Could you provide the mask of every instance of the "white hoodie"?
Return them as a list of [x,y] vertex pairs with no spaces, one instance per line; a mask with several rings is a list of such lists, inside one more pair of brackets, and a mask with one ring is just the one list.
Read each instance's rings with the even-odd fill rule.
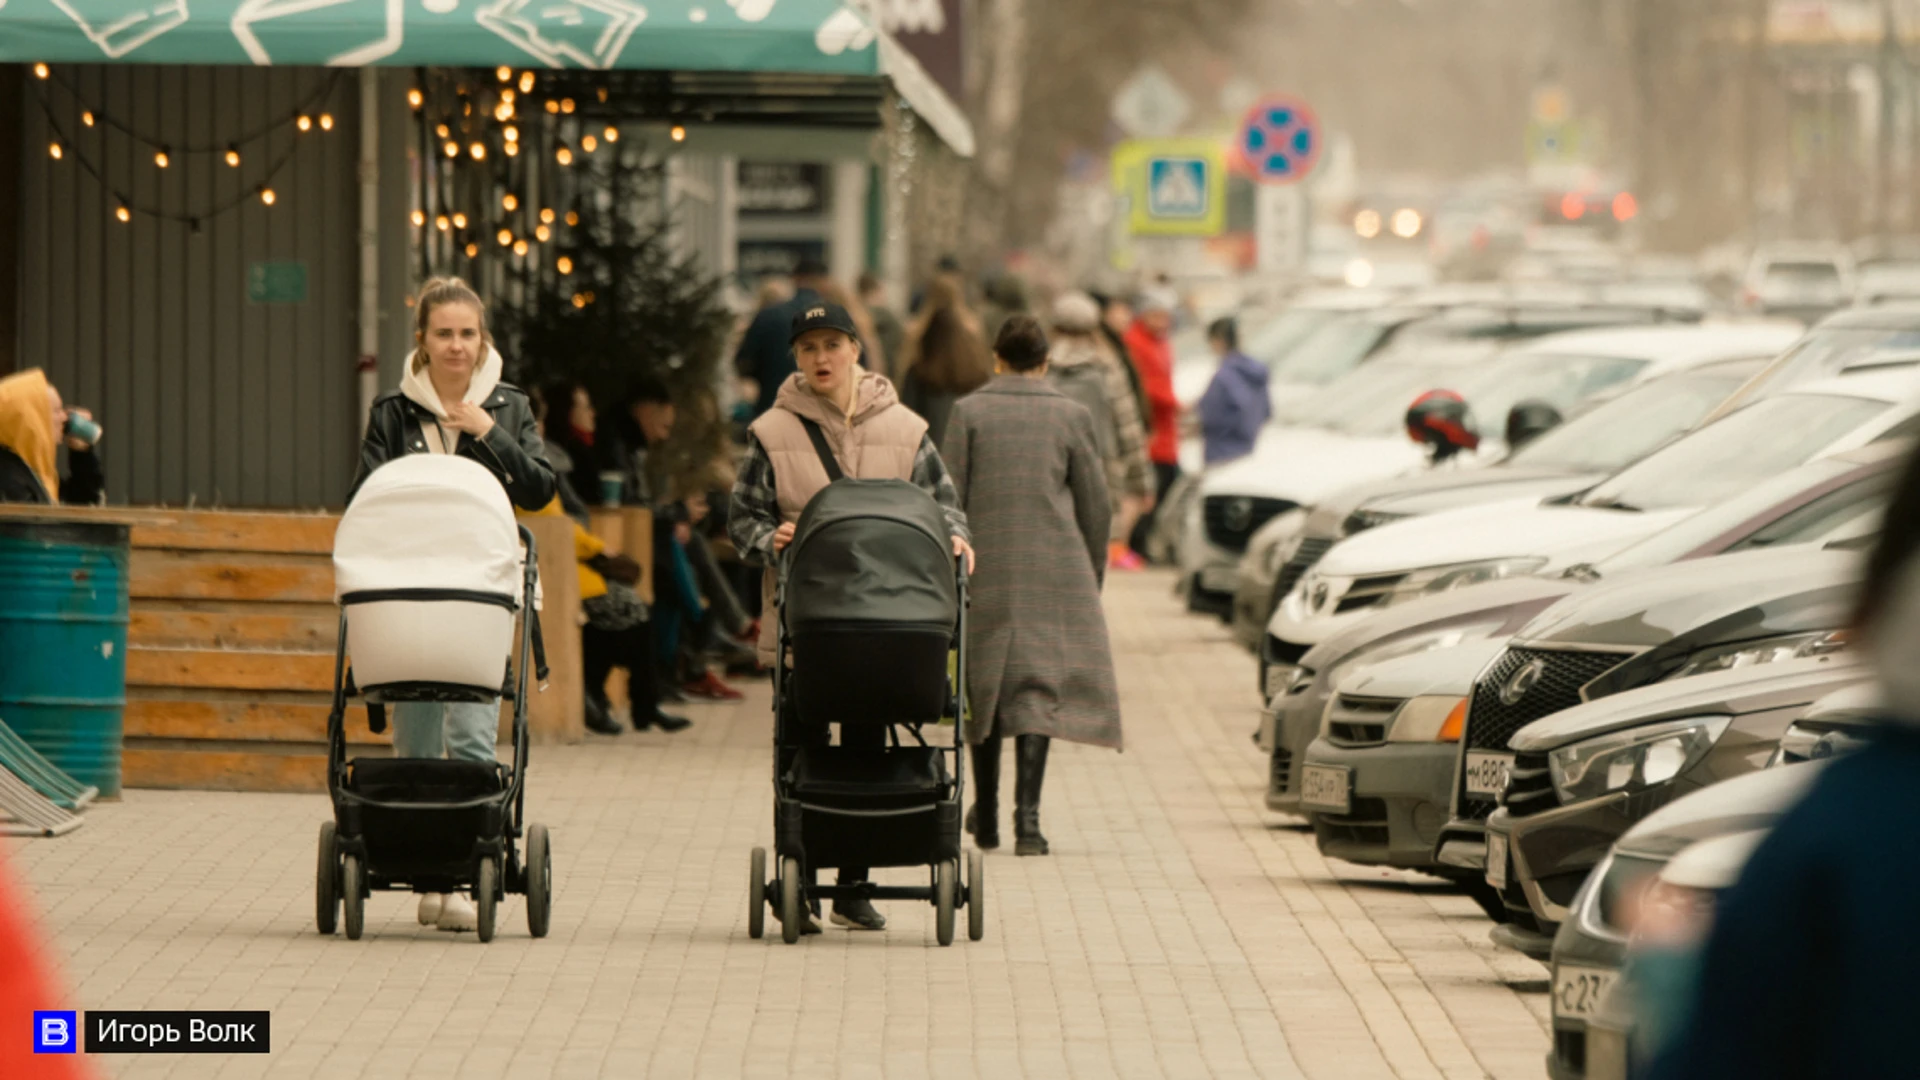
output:
[[[433,386],[424,364],[417,364],[410,358],[400,386],[403,395],[431,412],[438,419],[432,424],[422,420],[422,435],[432,453],[451,453],[457,445],[458,435],[449,440],[440,424],[449,418],[438,393]],[[503,362],[499,353],[490,346],[484,346],[483,358],[474,373],[463,401],[479,407],[491,396],[501,380]]]

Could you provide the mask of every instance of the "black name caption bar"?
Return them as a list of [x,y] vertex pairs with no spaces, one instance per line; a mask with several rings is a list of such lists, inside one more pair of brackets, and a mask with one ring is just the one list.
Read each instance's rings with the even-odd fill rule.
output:
[[85,1051],[89,1054],[193,1053],[198,1054],[261,1054],[270,1053],[270,1011],[100,1011],[88,1010],[85,1014]]

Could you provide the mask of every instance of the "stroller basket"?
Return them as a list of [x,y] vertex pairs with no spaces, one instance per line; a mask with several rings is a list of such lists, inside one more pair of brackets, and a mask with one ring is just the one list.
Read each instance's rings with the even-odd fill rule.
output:
[[505,797],[507,780],[504,768],[497,763],[432,759],[357,759],[347,767],[345,781],[335,796],[341,835],[360,838],[372,868],[400,868],[411,883],[469,879],[479,849],[498,846],[510,807]]
[[791,633],[794,664],[791,685],[801,717],[857,725],[891,725],[935,722],[948,712],[950,704],[948,660],[955,633],[951,624],[848,622],[812,624]]

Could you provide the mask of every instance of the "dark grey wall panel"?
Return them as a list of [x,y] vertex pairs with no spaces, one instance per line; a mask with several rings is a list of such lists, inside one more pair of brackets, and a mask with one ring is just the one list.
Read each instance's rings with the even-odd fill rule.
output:
[[[359,429],[356,374],[358,90],[354,72],[342,76],[319,111],[331,113],[334,128],[298,134],[289,126],[244,148],[241,168],[230,168],[219,154],[173,153],[169,169],[157,168],[151,148],[105,126],[82,127],[79,110],[90,107],[158,140],[176,145],[222,144],[290,114],[333,74],[323,69],[104,66],[62,68],[79,99],[56,83],[27,84],[22,138],[19,366],[43,366],[72,402],[93,407],[109,433],[101,445],[114,502],[271,507],[338,506],[350,481]],[[124,225],[113,218],[115,191],[138,204],[189,215],[250,191],[289,149],[293,156],[271,182],[278,198],[271,208],[252,198],[191,230],[187,224],[141,215]],[[306,265],[307,298],[298,304],[254,304],[247,299],[248,268],[260,262],[297,262]],[[108,182],[103,188],[71,157],[55,162],[46,149],[54,137],[35,91],[44,91],[60,124]]]

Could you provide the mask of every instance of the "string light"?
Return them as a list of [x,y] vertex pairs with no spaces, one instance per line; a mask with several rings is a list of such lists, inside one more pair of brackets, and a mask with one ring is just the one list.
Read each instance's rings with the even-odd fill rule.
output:
[[63,157],[63,149],[61,145],[58,141],[53,141],[49,147],[49,152],[52,159],[60,161]]
[[275,192],[269,187],[263,187],[260,192],[260,196],[262,203],[268,206],[274,205],[276,198]]
[[448,138],[450,134],[449,125],[442,123],[436,127],[436,134],[443,139]]
[[546,103],[546,111],[550,114],[558,114],[560,110],[560,106],[557,101],[550,99]]
[[473,160],[478,161],[483,161],[486,156],[486,146],[477,140],[470,145],[469,152]]
[[495,119],[499,122],[504,123],[513,119],[515,112],[514,106],[509,102],[502,101],[496,108],[494,112]]
[[551,230],[549,226],[543,224],[536,227],[535,232],[536,238],[541,242],[547,242],[551,236]]
[[556,268],[560,274],[565,275],[570,274],[573,269],[573,262],[570,257],[563,255],[556,260]]
[[529,249],[529,244],[525,239],[521,239],[515,242],[513,249],[516,256],[524,257],[527,253]]
[[572,304],[578,309],[586,307],[586,300],[584,294],[580,293],[574,293],[571,299]]
[[610,144],[618,143],[619,133],[616,127],[609,125],[604,131],[603,136],[606,142]]
[[235,146],[230,145],[225,154],[225,161],[231,167],[238,167],[241,163],[241,156]]
[[95,126],[95,117],[92,111],[88,110],[82,112],[82,121],[84,125],[91,128]]
[[451,219],[445,214],[436,216],[435,223],[437,229],[444,232],[450,229],[451,225]]
[[518,204],[517,196],[510,192],[503,195],[502,200],[503,209],[508,212],[516,211]]
[[123,223],[129,222],[131,218],[131,213],[128,207],[123,204],[117,206],[115,213],[116,218]]
[[449,159],[456,158],[459,153],[459,148],[457,143],[450,140],[444,144],[444,153]]
[[506,247],[512,245],[513,239],[510,229],[502,228],[497,234],[496,238],[500,246]]
[[423,210],[414,210],[411,215],[412,224],[416,227],[424,227],[426,219]]
[[540,222],[551,225],[555,219],[555,212],[550,208],[543,208],[540,212]]
[[170,164],[170,154],[164,149],[155,153],[154,158],[156,166],[162,169],[168,168]]
[[598,147],[598,141],[596,137],[590,133],[582,137],[581,144],[583,149],[587,152],[591,153],[596,151]]
[[504,147],[504,153],[509,157],[517,157],[519,152],[519,144],[515,142],[509,142]]
[[466,245],[465,252],[467,257],[471,259],[477,257],[479,253],[479,245],[474,242],[470,242]]
[[413,109],[418,110],[424,105],[424,93],[418,88],[409,89],[408,96],[408,100],[410,105]]
[[503,140],[508,143],[514,143],[518,141],[519,137],[517,126],[509,125],[502,129]]
[[575,112],[575,104],[573,98],[563,98],[560,104],[560,109],[562,113],[570,115]]
[[500,100],[505,103],[511,105],[516,101],[516,92],[510,87],[500,91]]
[[312,118],[302,113],[298,118],[296,122],[297,129],[303,132],[310,131],[313,124]]
[[452,223],[455,228],[463,230],[467,228],[468,222],[467,216],[463,213],[456,213],[452,215]]
[[334,125],[334,120],[330,113],[323,113],[319,118],[319,124],[323,131],[331,131]]
[[573,160],[573,155],[571,149],[562,144],[556,151],[555,157],[557,162],[562,166],[569,166]]
[[566,224],[570,227],[578,226],[579,218],[577,211],[569,211],[566,216]]
[[522,73],[519,80],[519,88],[521,93],[531,93],[535,83],[535,73],[529,70]]
[[673,142],[684,142],[687,136],[686,128],[682,125],[678,124],[674,124],[670,129],[670,137]]
[[608,90],[604,87],[598,89],[597,95],[600,103],[607,103],[609,94]]
[[47,64],[43,63],[35,63],[33,71],[37,79],[45,80],[49,78],[50,72]]
[[502,83],[508,83],[512,81],[513,75],[511,68],[507,66],[503,65],[496,69],[496,77]]

